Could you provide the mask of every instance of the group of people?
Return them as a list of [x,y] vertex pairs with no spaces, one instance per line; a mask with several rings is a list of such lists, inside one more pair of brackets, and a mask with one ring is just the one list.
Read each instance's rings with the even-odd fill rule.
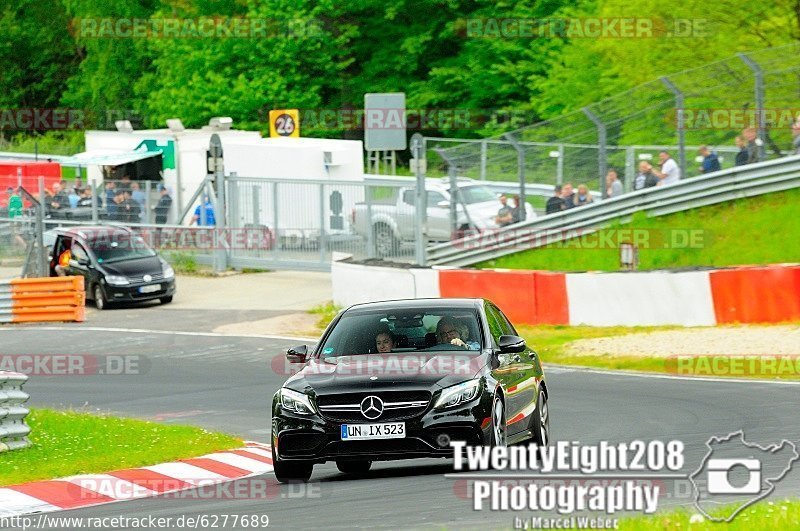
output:
[[[104,203],[107,219],[129,223],[143,223],[147,221],[147,217],[145,213],[146,203],[146,195],[137,181],[131,181],[128,176],[123,176],[120,181],[106,181]],[[156,224],[166,224],[172,201],[169,191],[163,184],[158,184],[159,200],[153,208]]]
[[506,194],[502,194],[499,198],[501,205],[495,218],[495,222],[498,227],[503,227],[511,224],[520,222],[522,220],[522,216],[520,203],[520,196],[516,195],[512,196],[512,206],[508,206],[508,197]]
[[[469,330],[468,326],[456,318],[448,316],[444,316],[438,321],[435,332],[436,336],[437,344],[444,345],[448,344],[470,350],[480,350],[480,344],[475,341],[471,341],[469,337]],[[375,337],[376,348],[378,353],[391,353],[393,349],[397,347],[397,336],[390,330],[388,326],[381,326]]]
[[590,204],[593,202],[593,198],[587,186],[584,184],[579,185],[576,191],[571,183],[568,182],[563,185],[556,185],[554,189],[554,195],[547,200],[546,207],[546,214],[551,214]]

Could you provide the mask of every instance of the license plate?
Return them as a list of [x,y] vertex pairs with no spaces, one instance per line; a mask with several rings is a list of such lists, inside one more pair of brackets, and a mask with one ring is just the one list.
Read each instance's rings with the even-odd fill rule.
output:
[[143,286],[139,288],[139,292],[142,293],[150,293],[159,291],[161,288],[160,284],[157,284],[153,285]]
[[405,422],[399,422],[397,423],[365,424],[345,424],[341,425],[341,441],[380,439],[387,439],[402,438],[406,437]]

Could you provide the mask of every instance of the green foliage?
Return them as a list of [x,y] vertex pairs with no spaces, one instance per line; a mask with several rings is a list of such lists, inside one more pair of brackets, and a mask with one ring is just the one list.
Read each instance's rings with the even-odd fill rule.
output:
[[[165,118],[180,117],[188,127],[204,125],[211,116],[232,115],[238,127],[265,130],[268,109],[291,107],[309,110],[361,109],[365,92],[405,91],[409,109],[456,110],[469,113],[468,123],[435,122],[423,128],[423,133],[446,136],[484,136],[556,116],[669,73],[725,58],[739,52],[800,40],[800,15],[795,0],[775,0],[767,4],[721,0],[715,3],[671,0],[655,4],[646,0],[398,0],[388,3],[382,0],[214,0],[115,0],[109,4],[90,0],[8,0],[0,9],[0,29],[5,37],[0,45],[0,106],[7,108],[68,107],[85,110],[89,127],[110,128],[117,119],[130,119],[137,125],[163,127]],[[651,38],[588,38],[551,32],[525,35],[502,33],[495,24],[505,21],[591,19],[621,17],[654,20],[655,32]],[[161,34],[148,37],[94,34],[83,30],[103,20],[107,23],[136,20],[182,20],[182,36]],[[652,143],[652,137],[675,136],[664,121],[664,110],[653,107],[641,115],[652,127],[634,130],[626,123],[613,124],[608,134],[612,141]],[[204,17],[266,23],[266,32],[249,36],[203,37],[184,30]],[[303,135],[359,138],[362,133],[342,123],[301,123]],[[718,107],[737,104],[738,91],[698,94],[693,103]],[[693,26],[688,36],[670,35],[677,18]],[[709,132],[708,142],[729,141],[727,136]],[[631,100],[628,105],[647,105],[647,101]],[[700,70],[697,75],[715,76],[715,72]],[[501,119],[492,119],[492,111],[500,111]]]

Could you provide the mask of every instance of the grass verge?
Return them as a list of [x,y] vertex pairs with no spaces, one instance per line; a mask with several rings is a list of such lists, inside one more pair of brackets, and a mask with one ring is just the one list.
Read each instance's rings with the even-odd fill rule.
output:
[[316,306],[309,310],[310,314],[318,316],[318,319],[316,323],[317,331],[321,334],[341,309],[332,302],[327,302],[327,303]]
[[615,223],[593,235],[588,235],[538,249],[526,250],[482,263],[477,267],[574,271],[619,271],[619,249],[614,244],[627,238],[615,229],[636,229],[639,246],[639,270],[700,266],[720,267],[737,265],[797,262],[800,250],[800,223],[796,222],[800,191],[798,189],[732,201],[664,216],[649,218],[643,213],[636,213],[629,223]]
[[225,434],[210,432],[197,427],[159,424],[140,420],[68,411],[33,409],[26,421],[32,430],[30,438],[34,445],[27,449],[0,454],[0,486],[88,473],[98,473],[150,465],[198,456],[242,446],[242,440]]
[[[608,337],[665,330],[684,329],[676,326],[640,327],[606,327],[547,325],[518,325],[517,330],[531,347],[537,351],[545,364],[571,365],[607,369],[640,371],[669,374],[676,374],[675,359],[659,356],[632,356],[576,354],[569,351],[568,344],[575,340]],[[740,378],[779,379],[800,379],[800,373],[795,370],[772,375],[768,373],[755,375],[741,374],[733,374],[732,377]],[[710,354],[708,358],[715,358]]]
[[[771,531],[777,529],[796,529],[800,518],[800,501],[794,500],[762,502],[747,508],[736,516],[729,524],[722,524],[706,520],[689,522],[693,515],[698,514],[694,511],[680,510],[650,516],[619,520],[619,529],[629,531],[660,529],[666,530],[677,529],[690,529],[694,531],[726,529],[724,531]],[[723,508],[711,514],[715,517],[724,517],[731,513],[731,508]]]

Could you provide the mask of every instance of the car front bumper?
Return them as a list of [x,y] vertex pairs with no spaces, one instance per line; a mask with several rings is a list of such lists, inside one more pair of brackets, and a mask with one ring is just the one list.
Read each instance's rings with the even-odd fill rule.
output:
[[491,395],[485,393],[469,404],[441,411],[429,408],[417,417],[396,421],[366,420],[347,424],[368,424],[390,422],[405,422],[405,438],[341,441],[341,423],[326,419],[318,415],[302,416],[284,411],[276,400],[273,404],[272,429],[272,443],[279,459],[285,461],[300,460],[318,463],[343,459],[365,459],[377,461],[432,457],[448,458],[454,455],[449,440],[461,440],[470,445],[489,445],[491,434]]
[[[103,289],[108,302],[138,302],[158,299],[173,296],[176,290],[176,284],[174,279],[163,280],[124,286],[114,286],[107,283],[103,283]],[[149,291],[153,286],[158,286],[157,291]],[[145,288],[145,292],[141,292],[141,288]]]

